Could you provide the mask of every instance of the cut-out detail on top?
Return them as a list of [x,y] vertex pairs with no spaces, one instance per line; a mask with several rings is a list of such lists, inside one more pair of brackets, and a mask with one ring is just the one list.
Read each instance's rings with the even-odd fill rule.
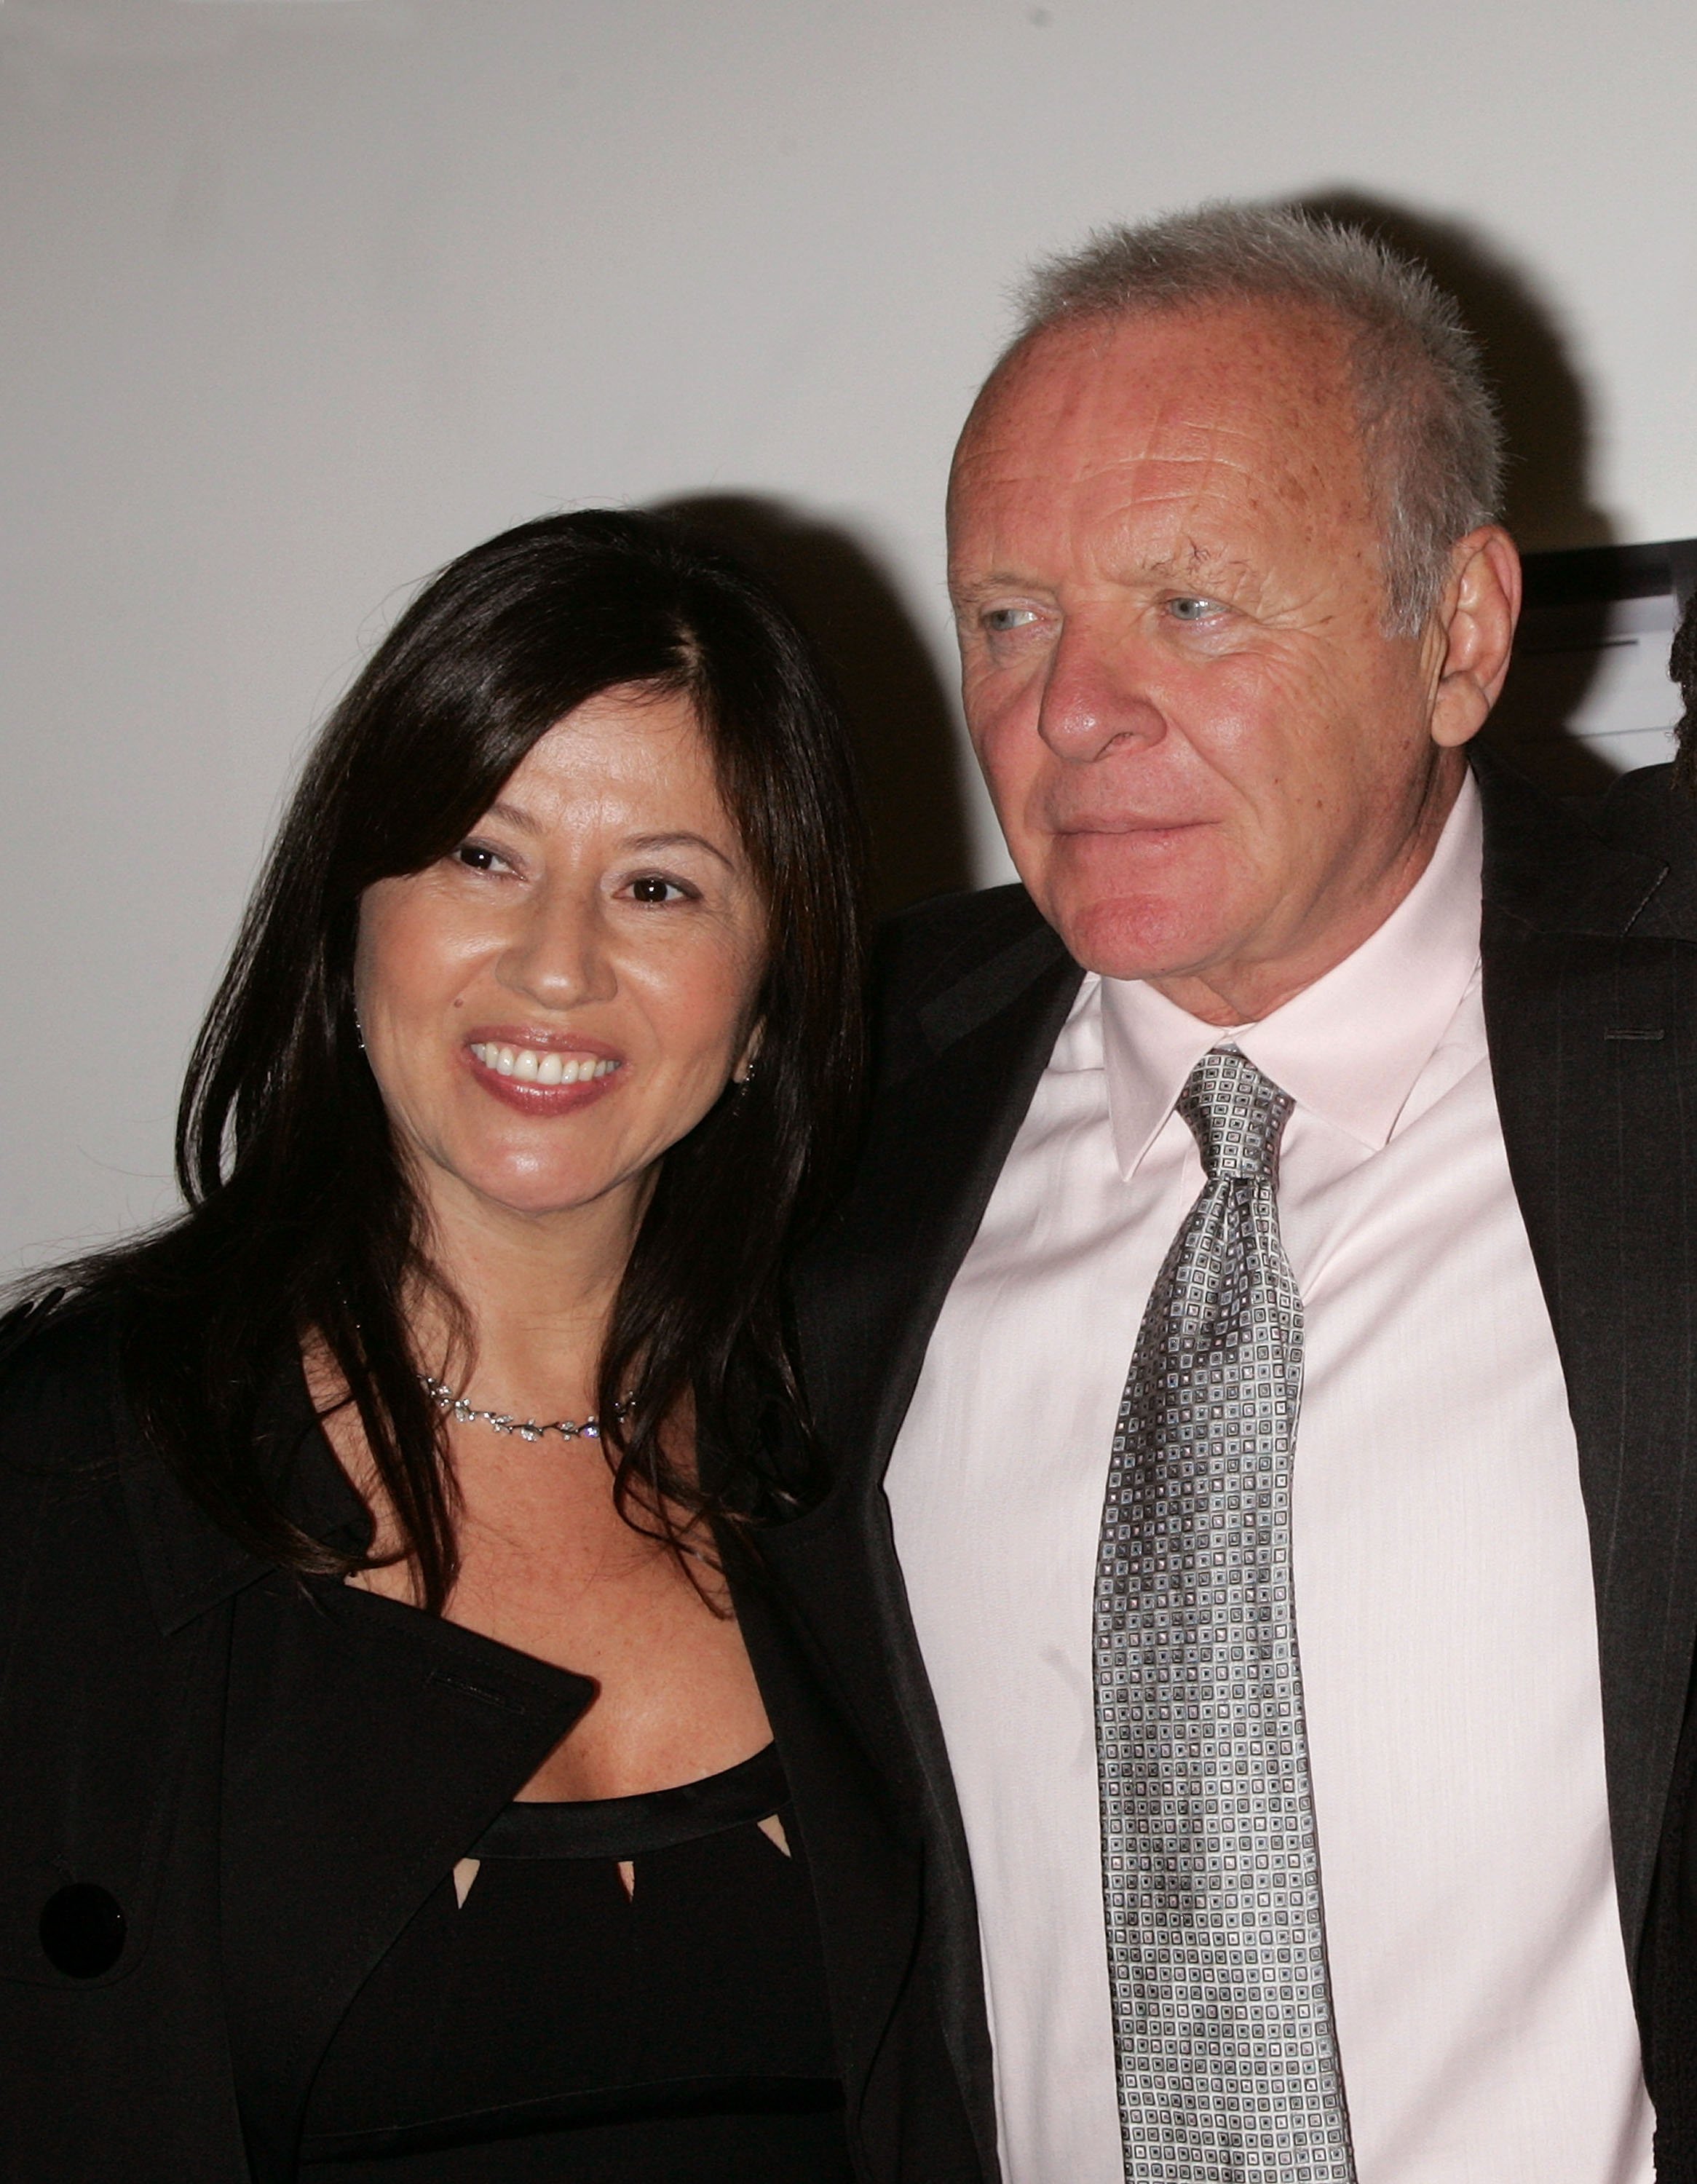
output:
[[459,1908],[463,1908],[480,1870],[481,1862],[476,1857],[467,1857],[457,1861],[453,1869],[453,1880]]
[[775,1746],[770,1745],[745,1762],[693,1783],[620,1798],[565,1802],[519,1802],[506,1807],[468,1853],[480,1858],[606,1858],[624,1861],[764,1819],[787,1802],[788,1787]]
[[792,1855],[786,1832],[781,1819],[776,1814],[773,1814],[758,1822],[759,1828],[787,1858]]

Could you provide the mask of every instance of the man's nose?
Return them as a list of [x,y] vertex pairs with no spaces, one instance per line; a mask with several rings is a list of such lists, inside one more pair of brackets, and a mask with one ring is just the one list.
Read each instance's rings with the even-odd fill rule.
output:
[[598,894],[592,890],[543,889],[531,900],[502,956],[498,973],[505,985],[553,1011],[613,997],[617,989],[616,971]]
[[1038,733],[1057,756],[1073,763],[1088,763],[1121,746],[1160,741],[1166,725],[1138,641],[1122,631],[1068,623],[1050,655],[1038,712]]

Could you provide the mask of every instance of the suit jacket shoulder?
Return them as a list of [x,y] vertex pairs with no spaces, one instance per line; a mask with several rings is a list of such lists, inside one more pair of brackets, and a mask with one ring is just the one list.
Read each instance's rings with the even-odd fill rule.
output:
[[1640,938],[1663,938],[1697,943],[1697,800],[1675,785],[1671,765],[1643,768],[1619,777],[1601,801],[1596,814],[1597,830],[1605,838],[1651,861],[1661,870],[1654,894],[1632,928]]
[[1022,887],[1015,884],[933,898],[885,922],[874,943],[871,983],[875,1095],[923,1066],[945,1047],[979,1026],[1027,988],[1033,977],[1067,962],[1064,949]]
[[1015,883],[982,889],[960,891],[932,897],[890,916],[881,922],[874,944],[875,989],[893,996],[915,994],[944,985],[963,968],[970,968],[1002,945],[1044,925],[1026,889]]

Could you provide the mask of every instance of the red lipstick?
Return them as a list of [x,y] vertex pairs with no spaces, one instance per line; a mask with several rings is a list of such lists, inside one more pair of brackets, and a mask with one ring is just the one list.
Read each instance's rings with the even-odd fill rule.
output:
[[626,1066],[621,1055],[604,1043],[575,1034],[541,1032],[527,1026],[479,1027],[464,1044],[463,1050],[473,1078],[487,1093],[520,1112],[540,1118],[574,1113],[604,1099],[621,1080]]

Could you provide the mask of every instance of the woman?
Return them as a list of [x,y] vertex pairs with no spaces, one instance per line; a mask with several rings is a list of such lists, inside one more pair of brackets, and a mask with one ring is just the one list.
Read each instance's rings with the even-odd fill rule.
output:
[[812,1208],[851,1112],[856,1067],[854,823],[844,747],[793,630],[751,580],[658,519],[591,512],[524,526],[454,562],[407,611],[329,726],[309,763],[192,1061],[179,1125],[184,1218],[72,1271],[13,1323],[0,1375],[1,1957],[8,2077],[0,2169],[12,2184],[656,2180],[978,2177],[926,1978],[913,1817],[871,1770],[759,1576],[759,1531],[818,1497],[776,1288],[784,1237]]

